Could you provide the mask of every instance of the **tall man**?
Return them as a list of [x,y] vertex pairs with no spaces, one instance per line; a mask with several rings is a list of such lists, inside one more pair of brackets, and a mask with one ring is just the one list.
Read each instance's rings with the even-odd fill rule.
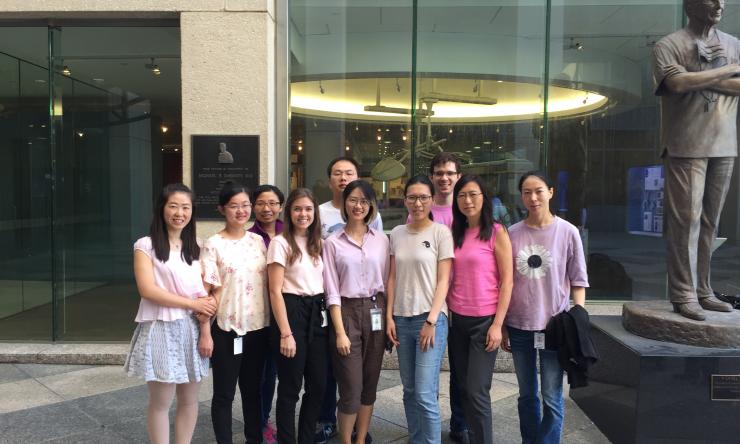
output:
[[[344,190],[349,183],[358,179],[358,163],[350,157],[340,157],[332,160],[327,167],[327,172],[329,179],[329,187],[332,193],[332,200],[319,205],[319,209],[322,226],[322,238],[326,238],[346,224],[341,215],[341,207],[344,203],[342,196]],[[336,396],[337,386],[330,363],[327,379],[327,386],[317,428],[315,439],[315,444],[324,444],[337,433],[336,405],[337,401]],[[382,231],[382,221],[379,211],[376,218],[370,223],[370,227]],[[329,354],[326,359],[330,359]]]
[[663,38],[655,45],[653,53],[653,73],[655,84],[655,94],[661,97],[661,140],[665,167],[667,263],[669,294],[675,311],[690,319],[705,320],[704,310],[731,311],[732,307],[714,297],[710,282],[710,267],[712,248],[721,212],[730,183],[737,147],[736,121],[740,79],[740,41],[716,29],[724,11],[725,0],[684,0],[684,10],[690,19],[686,27]]

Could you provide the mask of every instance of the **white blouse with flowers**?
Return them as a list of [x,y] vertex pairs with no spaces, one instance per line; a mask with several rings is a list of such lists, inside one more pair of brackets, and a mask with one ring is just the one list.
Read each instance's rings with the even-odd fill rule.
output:
[[200,259],[204,274],[204,281],[216,287],[222,287],[216,319],[219,327],[225,331],[232,330],[240,335],[269,326],[270,310],[266,270],[266,249],[263,239],[258,235],[247,231],[239,240],[227,239],[219,234],[210,237],[205,243]]

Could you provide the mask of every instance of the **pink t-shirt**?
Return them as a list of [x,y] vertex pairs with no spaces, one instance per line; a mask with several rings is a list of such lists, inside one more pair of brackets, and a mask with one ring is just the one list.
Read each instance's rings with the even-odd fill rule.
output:
[[[434,222],[439,223],[445,225],[449,228],[451,228],[453,220],[453,214],[451,206],[438,206],[433,204],[431,208],[431,214],[432,212]],[[406,223],[410,223],[411,219],[410,214],[407,218]]]
[[[179,251],[171,251],[169,258],[165,263],[157,259],[152,245],[151,238],[147,236],[139,239],[134,245],[134,250],[142,251],[152,260],[155,284],[159,287],[171,293],[191,299],[207,295],[201,276],[201,266],[198,260],[193,260],[190,266],[183,260]],[[136,322],[145,322],[158,320],[167,321],[178,320],[190,315],[191,311],[186,309],[174,307],[167,307],[156,304],[149,300],[141,298],[138,312],[135,319]]]
[[447,303],[450,310],[460,315],[477,317],[490,316],[496,313],[499,294],[499,284],[500,278],[494,251],[496,234],[503,228],[500,224],[494,224],[494,231],[490,239],[486,241],[478,239],[480,228],[467,229],[462,247],[455,250],[455,256],[453,260],[453,272],[447,299]]
[[312,258],[307,251],[307,236],[295,236],[296,243],[302,253],[299,259],[291,264],[288,263],[288,259],[291,249],[288,242],[282,234],[273,237],[267,252],[267,264],[277,263],[285,267],[283,284],[281,290],[282,293],[294,294],[300,296],[311,296],[324,293],[323,266],[323,262],[321,256],[317,259]]

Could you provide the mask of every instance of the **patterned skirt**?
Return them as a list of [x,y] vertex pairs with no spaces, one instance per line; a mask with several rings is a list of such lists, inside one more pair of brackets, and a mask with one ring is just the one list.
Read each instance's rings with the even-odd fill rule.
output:
[[185,318],[173,321],[164,321],[158,320],[139,323],[132,337],[130,351],[124,365],[124,370],[128,375],[143,378],[146,382],[153,381],[180,384],[200,381],[208,375],[209,359],[201,356],[198,351],[199,327],[197,320],[190,315]]

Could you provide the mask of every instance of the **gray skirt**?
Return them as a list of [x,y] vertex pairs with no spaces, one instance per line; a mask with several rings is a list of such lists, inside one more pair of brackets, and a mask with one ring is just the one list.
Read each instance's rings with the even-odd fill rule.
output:
[[208,376],[209,359],[201,356],[198,351],[199,327],[197,320],[190,315],[185,318],[173,321],[164,321],[158,320],[139,323],[132,338],[130,350],[124,365],[124,370],[130,376],[143,378],[146,382],[153,381],[178,384],[196,382]]

